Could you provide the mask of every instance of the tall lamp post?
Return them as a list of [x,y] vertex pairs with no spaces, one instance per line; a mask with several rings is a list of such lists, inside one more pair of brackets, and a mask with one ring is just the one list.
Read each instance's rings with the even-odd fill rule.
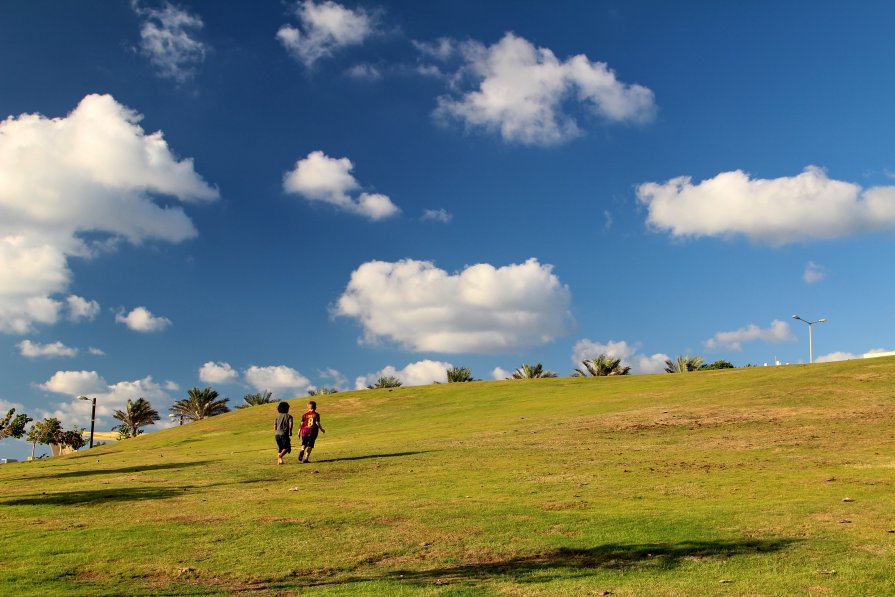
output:
[[89,398],[86,396],[78,396],[78,400],[83,400],[85,401],[92,400],[91,426],[89,444],[89,448],[93,447],[94,432],[95,424],[96,398],[97,397]]
[[799,315],[795,314],[792,317],[793,319],[802,321],[808,325],[809,329],[809,363],[813,363],[813,339],[812,328],[813,324],[818,323],[823,323],[827,322],[827,318],[823,318],[816,321],[809,321],[802,318]]

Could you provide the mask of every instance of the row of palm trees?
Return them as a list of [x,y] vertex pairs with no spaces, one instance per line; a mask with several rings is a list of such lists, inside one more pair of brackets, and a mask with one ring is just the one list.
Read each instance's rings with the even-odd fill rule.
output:
[[[218,392],[209,387],[202,389],[195,387],[187,391],[187,398],[175,401],[169,409],[175,419],[179,418],[181,423],[196,421],[228,412],[230,410],[227,404],[230,398],[221,398]],[[131,438],[143,433],[143,428],[160,420],[160,415],[145,398],[141,397],[134,401],[128,400],[124,410],[116,410],[112,416],[121,423],[111,429],[118,432],[120,439]],[[243,398],[243,403],[236,406],[237,410],[273,402],[272,394],[269,390],[246,395]],[[333,388],[322,387],[309,391],[311,396],[335,393]]]
[[[229,398],[221,398],[217,392],[209,387],[202,389],[195,387],[188,391],[187,398],[175,401],[170,410],[173,416],[181,421],[195,421],[228,412]],[[142,428],[160,420],[159,413],[142,397],[134,401],[128,400],[124,410],[116,410],[112,416],[121,423],[114,428],[122,439],[135,437],[143,432]],[[621,359],[601,354],[595,358],[582,360],[582,367],[573,370],[572,377],[629,375],[631,366],[621,366]],[[702,357],[685,355],[665,361],[667,373],[682,373],[710,369],[734,368],[728,361],[718,361],[706,365]],[[506,379],[557,378],[557,373],[545,369],[541,363],[531,364],[524,363]],[[462,367],[452,367],[446,371],[447,383],[458,383],[475,381],[470,368]],[[244,395],[242,404],[235,406],[239,409],[271,403],[273,399],[270,391]],[[403,384],[396,376],[381,376],[375,383],[368,385],[367,389],[396,388]],[[335,393],[337,389],[324,387],[308,391],[309,396],[315,396]]]

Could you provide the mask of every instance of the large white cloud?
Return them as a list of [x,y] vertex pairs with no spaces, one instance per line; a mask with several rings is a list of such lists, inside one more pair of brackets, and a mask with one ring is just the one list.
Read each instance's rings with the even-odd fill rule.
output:
[[[548,48],[538,48],[525,39],[508,32],[500,41],[489,47],[476,41],[457,45],[466,65],[453,78],[455,85],[461,85],[463,80],[471,79],[476,88],[459,96],[441,96],[435,115],[440,118],[457,119],[469,126],[498,132],[505,141],[534,145],[549,145],[563,142],[580,134],[578,122],[568,110],[570,104],[578,104],[604,120],[619,122],[646,122],[653,118],[655,112],[654,93],[646,87],[621,83],[606,63],[590,61],[585,55],[577,55],[564,61],[560,60]],[[453,46],[445,39],[437,45],[416,44],[422,53],[443,59],[451,55]]]
[[146,398],[164,419],[165,412],[172,402],[171,396],[149,376],[142,379],[108,384],[96,371],[57,371],[48,381],[38,386],[40,389],[57,394],[68,396],[71,400],[56,403],[41,411],[42,417],[57,417],[66,428],[76,424],[89,428],[91,417],[92,402],[76,399],[80,394],[96,399],[96,430],[109,430],[113,424],[118,424],[111,417],[116,409],[124,409],[128,400],[135,400],[141,397]]
[[135,11],[143,20],[140,31],[141,40],[140,45],[140,52],[148,58],[161,77],[183,82],[191,78],[195,73],[196,68],[205,58],[209,48],[196,35],[205,26],[201,18],[169,3],[160,8],[142,7],[139,2],[135,1],[131,3]]
[[330,0],[319,3],[309,0],[295,4],[295,15],[300,22],[299,27],[286,24],[279,29],[276,36],[290,54],[310,68],[320,59],[331,56],[338,49],[363,43],[375,30],[376,20],[373,16],[361,9],[353,10]]
[[650,355],[640,353],[638,345],[629,343],[625,341],[616,341],[610,340],[605,343],[598,342],[587,339],[581,339],[573,345],[571,360],[576,368],[581,366],[582,361],[597,358],[601,353],[609,357],[622,359],[622,366],[631,366],[631,373],[642,374],[660,373],[665,370],[665,363],[670,357],[663,353],[657,353]]
[[552,266],[541,264],[533,258],[525,262],[497,268],[489,264],[477,264],[453,275],[436,267],[432,262],[407,259],[396,262],[373,261],[365,263],[352,273],[349,283],[334,309],[334,315],[356,318],[364,328],[364,341],[371,344],[387,338],[410,350],[455,353],[467,352],[486,353],[505,352],[544,344],[571,331],[576,324],[569,310],[571,292],[552,271]]
[[733,331],[718,332],[711,338],[704,342],[705,347],[709,349],[726,349],[736,351],[741,351],[743,342],[759,340],[773,343],[792,342],[796,340],[789,323],[781,320],[773,320],[768,328],[761,328],[753,324]]
[[238,372],[232,368],[230,364],[225,362],[214,362],[210,361],[203,364],[199,370],[199,378],[203,383],[214,384],[223,384],[235,382],[239,377]]
[[454,366],[448,362],[436,361],[426,359],[409,364],[399,370],[390,365],[376,372],[357,377],[355,381],[355,389],[364,389],[371,385],[375,384],[380,377],[397,377],[404,386],[411,386],[428,385],[436,382],[447,383],[447,370]]
[[98,393],[106,389],[108,385],[104,379],[95,371],[57,371],[50,379],[38,386],[41,389],[54,393],[75,396]]
[[895,229],[895,186],[883,186],[864,189],[858,184],[831,179],[819,167],[809,166],[800,175],[771,179],[752,178],[741,170],[722,173],[694,185],[689,176],[678,177],[663,183],[648,182],[637,186],[637,197],[648,209],[647,223],[658,230],[666,230],[676,237],[727,236],[742,235],[753,241],[775,245],[818,239],[828,239],[869,232]]
[[125,315],[123,311],[118,312],[115,318],[116,322],[125,324],[131,330],[144,333],[161,331],[172,325],[171,319],[161,316],[157,316],[144,307],[140,306],[135,308]]
[[298,371],[289,367],[280,365],[263,367],[251,366],[243,372],[244,379],[250,386],[259,391],[267,390],[282,398],[287,398],[305,394],[311,385],[310,380]]
[[[219,194],[195,173],[191,159],[178,160],[171,152],[160,131],[147,135],[138,123],[142,117],[107,95],[89,95],[66,117],[50,119],[38,114],[25,114],[0,122],[0,303],[0,332],[27,333],[35,323],[50,324],[57,322],[64,304],[56,297],[70,286],[72,275],[67,263],[70,257],[89,257],[103,250],[112,250],[116,242],[122,239],[136,244],[155,239],[176,243],[196,236],[196,229],[181,207],[156,205],[151,195],[168,195],[184,201],[211,201]],[[70,317],[88,317],[95,310],[90,301],[69,300]]]
[[29,358],[44,357],[75,357],[79,351],[75,348],[69,347],[59,341],[47,344],[34,343],[27,339],[20,342],[17,346],[19,347],[21,355]]
[[343,210],[367,217],[372,220],[384,219],[398,214],[401,210],[385,195],[362,192],[356,197],[351,196],[353,192],[359,189],[359,184],[351,173],[354,166],[348,158],[331,158],[321,151],[313,151],[305,158],[297,161],[293,170],[284,175],[283,187],[286,192],[299,194],[311,201],[319,201],[331,204]]

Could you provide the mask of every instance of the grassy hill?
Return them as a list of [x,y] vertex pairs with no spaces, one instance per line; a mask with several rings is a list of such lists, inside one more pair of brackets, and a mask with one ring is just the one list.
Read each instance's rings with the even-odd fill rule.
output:
[[[483,382],[343,393],[318,398],[325,428],[311,463],[277,466],[271,428],[276,406],[260,406],[60,458],[0,466],[0,593],[20,595],[252,594],[391,595],[895,595],[895,358],[818,365],[743,369],[674,375]],[[304,412],[305,397],[291,401],[293,414]]]

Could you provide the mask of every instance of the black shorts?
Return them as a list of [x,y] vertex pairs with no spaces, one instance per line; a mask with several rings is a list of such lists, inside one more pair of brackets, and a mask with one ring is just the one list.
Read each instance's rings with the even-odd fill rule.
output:
[[279,451],[284,451],[285,449],[286,453],[291,453],[291,441],[289,436],[284,434],[277,434],[275,435],[277,446]]
[[314,448],[315,441],[318,435],[314,434],[315,435],[302,436],[301,441],[303,447],[310,448]]

